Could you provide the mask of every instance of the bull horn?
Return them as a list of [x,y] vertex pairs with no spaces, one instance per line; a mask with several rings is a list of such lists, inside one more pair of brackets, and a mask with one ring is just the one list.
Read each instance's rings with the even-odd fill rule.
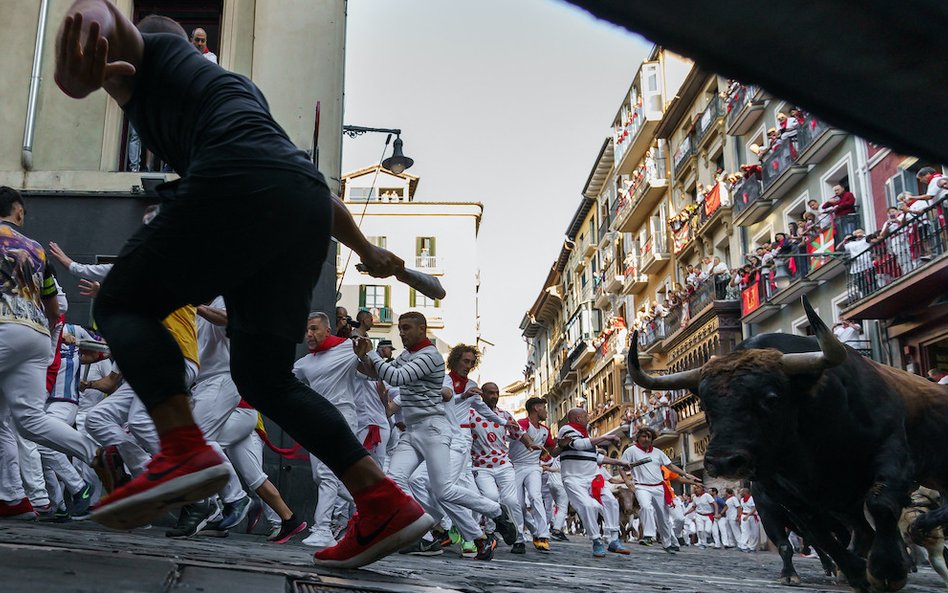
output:
[[700,382],[700,369],[695,369],[664,375],[649,375],[642,371],[638,359],[638,332],[634,330],[629,349],[627,368],[629,376],[635,384],[647,389],[660,389],[667,390],[684,389],[697,390]]
[[820,347],[820,352],[792,353],[784,354],[781,362],[786,374],[806,374],[819,373],[826,369],[840,365],[846,360],[847,356],[846,348],[836,337],[812,308],[807,297],[803,295],[802,303],[809,322],[818,340]]

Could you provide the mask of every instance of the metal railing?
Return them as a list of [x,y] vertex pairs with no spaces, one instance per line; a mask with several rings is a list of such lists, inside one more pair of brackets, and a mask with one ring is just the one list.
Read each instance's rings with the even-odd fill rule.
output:
[[694,154],[694,135],[693,133],[686,136],[678,146],[673,156],[673,173],[677,174],[686,160]]
[[741,111],[744,106],[751,102],[754,96],[758,93],[759,89],[756,85],[741,85],[736,93],[728,97],[726,108],[727,120],[728,127],[737,119],[737,114]]
[[744,179],[743,182],[735,187],[732,192],[732,201],[735,216],[746,209],[760,198],[762,191],[762,184],[756,175]]
[[761,163],[764,189],[768,188],[777,178],[793,165],[798,155],[798,151],[794,140],[788,138],[780,141],[780,145],[776,148],[768,152]]
[[852,304],[877,292],[901,278],[927,266],[948,252],[948,231],[944,222],[948,203],[948,199],[944,199],[920,212],[906,214],[904,223],[891,233],[882,233],[870,241],[870,247],[850,258],[848,262],[848,303]]
[[392,324],[393,320],[393,310],[389,307],[373,307],[368,309],[372,315],[374,324]]
[[416,256],[415,262],[416,268],[422,269],[429,268],[440,268],[443,264],[442,260],[437,256],[425,255]]
[[716,93],[710,101],[706,109],[700,117],[696,125],[695,134],[695,142],[700,144],[703,139],[713,127],[713,125],[724,113],[720,97]]
[[660,154],[658,156],[649,158],[639,167],[638,171],[640,174],[636,178],[630,191],[634,192],[634,204],[639,204],[646,189],[654,185],[659,180],[663,180],[665,176],[665,159],[664,155]]
[[646,323],[645,327],[639,334],[639,348],[647,348],[666,337],[666,326],[663,318],[657,318]]
[[797,144],[797,148],[800,153],[804,152],[821,135],[830,128],[827,124],[813,116],[809,115],[798,129],[796,140]]

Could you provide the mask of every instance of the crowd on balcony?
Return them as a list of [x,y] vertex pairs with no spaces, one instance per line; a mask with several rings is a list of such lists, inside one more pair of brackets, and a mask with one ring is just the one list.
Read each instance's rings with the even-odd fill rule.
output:
[[[648,306],[643,304],[638,311],[632,327],[641,334],[655,328],[656,322],[667,317],[681,307],[707,283],[714,282],[715,298],[720,300],[739,298],[737,292],[727,290],[732,276],[738,270],[729,270],[718,256],[705,256],[699,265],[688,265],[682,269],[682,275],[685,279],[684,285],[676,282],[665,291],[665,298],[663,302],[656,302]],[[681,323],[687,323],[687,315],[681,317]]]
[[642,427],[649,427],[659,433],[664,430],[674,430],[677,423],[677,414],[671,406],[672,400],[672,395],[666,392],[653,393],[649,391],[643,392],[645,398],[638,406],[628,405],[624,407],[620,422],[624,432],[628,431],[628,426],[633,431]]

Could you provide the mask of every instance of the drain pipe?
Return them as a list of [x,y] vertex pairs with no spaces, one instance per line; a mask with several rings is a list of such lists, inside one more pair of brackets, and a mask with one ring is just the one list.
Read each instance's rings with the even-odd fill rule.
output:
[[30,171],[33,167],[33,146],[36,117],[36,112],[41,76],[41,70],[42,66],[49,6],[49,0],[40,0],[39,12],[32,68],[27,109],[21,157],[21,164],[24,170]]

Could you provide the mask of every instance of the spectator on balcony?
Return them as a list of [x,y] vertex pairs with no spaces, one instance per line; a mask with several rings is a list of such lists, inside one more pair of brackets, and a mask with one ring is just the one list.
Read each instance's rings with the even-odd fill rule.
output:
[[208,60],[216,64],[218,63],[217,55],[210,51],[207,45],[207,34],[205,30],[201,28],[197,28],[192,31],[191,38],[192,45]]
[[727,265],[722,262],[719,256],[714,256],[711,260],[711,268],[710,273],[716,277],[727,276],[729,272]]
[[917,177],[920,182],[926,185],[926,193],[917,196],[911,195],[906,196],[903,211],[907,213],[911,219],[917,220],[917,238],[920,245],[921,259],[927,259],[934,255],[940,254],[944,249],[942,243],[943,239],[937,232],[933,232],[933,223],[944,229],[944,208],[933,209],[932,206],[943,203],[948,194],[948,181],[932,167],[924,167],[918,172]]
[[847,235],[843,240],[841,245],[848,255],[850,263],[849,271],[854,283],[854,287],[860,296],[860,298],[875,289],[875,281],[869,242],[867,241],[864,229],[856,229],[851,235]]
[[842,319],[833,326],[832,330],[837,339],[843,343],[855,348],[861,343],[863,330],[861,324],[855,323],[846,319]]
[[797,137],[797,129],[801,123],[795,118],[788,118],[786,114],[782,112],[777,114],[778,130],[782,141],[788,141]]
[[[847,217],[856,213],[856,199],[849,189],[841,184],[837,184],[833,186],[834,195],[823,203],[822,209],[830,213],[837,234],[842,235],[849,234],[856,222],[845,222]],[[820,225],[826,227],[826,225]]]
[[822,229],[830,228],[829,227],[832,221],[832,208],[827,206],[827,204],[820,206],[819,202],[815,199],[808,200],[804,215],[804,219],[807,220],[807,214],[812,214],[812,220]]
[[917,267],[917,261],[913,258],[908,231],[902,230],[905,219],[905,215],[897,207],[890,207],[887,211],[887,218],[880,230],[880,237],[885,240],[885,245],[889,255],[894,259],[894,266],[889,270],[889,274],[893,279],[911,271]]
[[797,127],[801,126],[805,123],[806,117],[805,112],[800,109],[796,107],[792,107],[789,111],[791,119],[797,121]]
[[924,194],[907,197],[911,206],[914,202],[921,201],[925,203],[922,206],[911,211],[918,212],[944,199],[948,194],[948,180],[944,177],[932,167],[923,167],[917,174],[917,179],[926,186],[926,190]]
[[759,157],[762,161],[767,156],[773,153],[780,148],[782,141],[776,128],[770,128],[767,132],[767,142],[766,146],[760,149]]

